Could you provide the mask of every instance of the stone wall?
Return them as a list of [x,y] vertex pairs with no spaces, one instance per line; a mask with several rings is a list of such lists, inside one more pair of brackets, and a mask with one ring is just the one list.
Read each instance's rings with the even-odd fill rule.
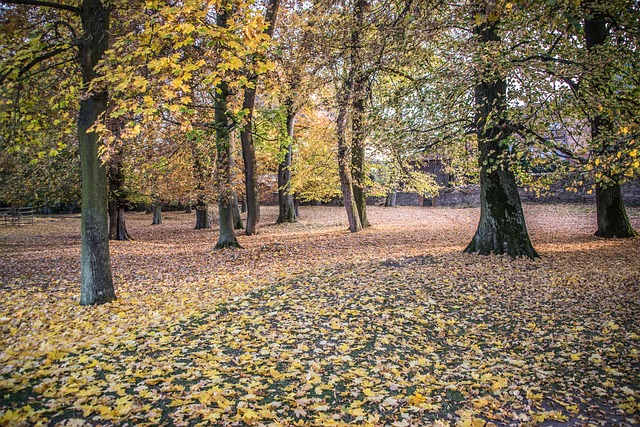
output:
[[[560,180],[548,190],[543,191],[538,194],[534,191],[519,190],[520,195],[523,202],[562,203],[595,203],[595,193],[590,186],[579,187],[574,190],[565,189],[570,185],[568,180]],[[433,206],[479,206],[480,197],[479,185],[462,187],[448,188],[441,190],[439,195],[432,200]],[[622,189],[623,193],[623,199],[626,206],[640,206],[640,180],[634,180],[624,184]]]

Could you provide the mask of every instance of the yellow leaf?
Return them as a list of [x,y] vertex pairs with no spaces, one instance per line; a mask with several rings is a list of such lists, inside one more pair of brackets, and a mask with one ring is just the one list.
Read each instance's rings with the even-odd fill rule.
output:
[[427,400],[425,396],[417,392],[416,392],[407,399],[408,403],[413,406],[417,406],[423,403]]

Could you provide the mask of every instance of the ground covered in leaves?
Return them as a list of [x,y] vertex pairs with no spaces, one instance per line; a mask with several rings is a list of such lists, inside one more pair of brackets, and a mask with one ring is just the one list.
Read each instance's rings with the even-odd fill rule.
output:
[[[300,223],[274,226],[275,209],[263,208],[261,234],[256,237],[239,236],[243,250],[213,251],[217,230],[193,230],[193,215],[167,212],[162,225],[150,226],[150,215],[130,214],[127,223],[135,241],[111,243],[112,260],[118,301],[98,307],[79,307],[79,218],[75,216],[38,218],[33,226],[0,229],[0,425],[121,425],[378,426],[635,425],[640,421],[640,240],[595,239],[593,207],[580,205],[530,205],[525,207],[532,240],[542,258],[536,261],[461,254],[477,226],[478,209],[414,208],[368,208],[373,227],[355,235],[347,232],[342,209],[331,207],[303,207]],[[640,209],[629,210],[635,228],[640,229]]]

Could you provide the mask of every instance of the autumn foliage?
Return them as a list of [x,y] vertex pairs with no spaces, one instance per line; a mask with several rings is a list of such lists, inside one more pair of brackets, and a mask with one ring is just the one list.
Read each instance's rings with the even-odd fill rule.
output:
[[[347,232],[343,211],[337,207],[302,207],[298,224],[274,225],[277,208],[263,208],[263,225],[260,237],[237,236],[244,250],[213,251],[217,230],[193,230],[193,215],[166,212],[162,225],[150,226],[150,215],[132,214],[127,225],[137,240],[111,242],[114,279],[118,300],[102,306],[78,306],[80,218],[71,216],[38,218],[33,226],[0,230],[0,425],[238,425],[261,426],[323,425],[462,426],[527,425],[631,425],[639,422],[640,250],[638,239],[606,240],[594,237],[592,206],[525,205],[531,237],[542,258],[535,260],[461,253],[477,223],[478,209],[418,208],[368,208],[374,226],[355,235]],[[640,210],[628,210],[634,227],[640,226]]]

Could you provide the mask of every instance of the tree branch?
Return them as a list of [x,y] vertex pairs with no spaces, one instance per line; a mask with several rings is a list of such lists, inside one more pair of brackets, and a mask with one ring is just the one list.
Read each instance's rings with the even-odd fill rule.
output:
[[81,9],[78,7],[48,1],[30,0],[0,0],[0,4],[6,4],[27,5],[48,7],[61,10],[66,10],[74,13],[80,16]]
[[[23,77],[28,71],[36,65],[40,63],[72,48],[72,46],[68,46],[64,47],[60,47],[35,58],[19,70],[18,77],[19,79]],[[0,74],[0,84],[3,84],[5,79],[11,74],[12,70],[9,69]]]

